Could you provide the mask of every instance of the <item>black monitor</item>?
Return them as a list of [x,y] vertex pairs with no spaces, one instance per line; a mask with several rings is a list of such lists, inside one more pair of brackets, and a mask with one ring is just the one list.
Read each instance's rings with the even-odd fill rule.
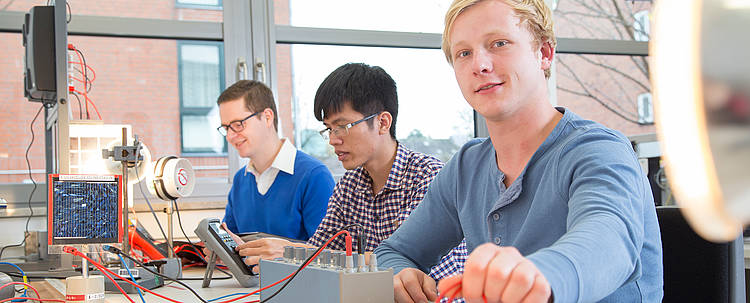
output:
[[25,48],[24,65],[24,95],[30,101],[50,103],[55,102],[56,96],[56,66],[55,29],[54,6],[34,6],[25,16],[25,21],[23,27],[23,44]]

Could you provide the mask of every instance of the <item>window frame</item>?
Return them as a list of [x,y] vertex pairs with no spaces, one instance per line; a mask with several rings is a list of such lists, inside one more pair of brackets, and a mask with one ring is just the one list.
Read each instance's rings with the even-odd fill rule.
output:
[[184,143],[185,136],[184,131],[184,122],[183,120],[185,116],[200,116],[209,113],[212,107],[186,107],[184,104],[182,70],[183,72],[182,51],[182,46],[189,45],[202,45],[217,46],[219,61],[218,65],[219,69],[219,87],[221,91],[226,87],[225,74],[223,70],[225,65],[224,58],[224,49],[223,42],[189,40],[177,40],[178,81],[179,97],[180,107],[179,105],[180,115],[180,155],[184,157],[220,157],[227,156],[228,146],[226,140],[223,140],[222,152],[193,150],[186,150]]
[[214,5],[200,4],[184,3],[180,1],[182,0],[175,0],[175,8],[195,9],[216,10],[222,10],[223,8],[223,0],[217,0],[218,4]]
[[[276,44],[322,44],[364,46],[380,46],[440,49],[440,34],[353,30],[295,27],[273,23],[273,0],[222,1],[222,7],[225,11],[222,22],[187,21],[76,15],[68,26],[68,35],[162,39],[224,42],[225,75],[236,74],[236,70],[229,70],[228,66],[235,67],[236,57],[225,54],[253,48],[255,56],[244,54],[250,66],[255,62],[254,58],[264,54],[257,54],[258,50],[265,50],[267,66],[272,90],[276,91],[275,79],[276,75],[275,52]],[[566,53],[648,56],[648,43],[636,41],[559,38],[557,52]],[[241,164],[231,164],[232,162],[241,163],[238,155],[229,148],[228,157],[227,183],[217,184],[197,184],[193,197],[184,201],[214,200],[225,195],[232,177]],[[0,11],[0,32],[20,33],[24,18],[24,12]],[[242,41],[226,31],[227,23],[252,24],[253,35],[259,37],[250,41]],[[475,136],[482,137],[486,131],[483,119],[475,113]],[[225,82],[233,82],[237,80],[237,76],[225,78]],[[242,32],[251,35],[246,25]],[[264,5],[264,9],[249,9]],[[232,6],[231,13],[228,13],[227,6]],[[183,152],[183,156],[196,156]],[[551,5],[553,0],[546,0]],[[233,8],[240,5],[241,9]]]

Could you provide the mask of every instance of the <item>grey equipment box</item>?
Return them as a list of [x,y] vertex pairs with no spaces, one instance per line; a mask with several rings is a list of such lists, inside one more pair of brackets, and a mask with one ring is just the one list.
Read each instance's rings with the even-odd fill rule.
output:
[[[310,264],[304,269],[278,294],[268,302],[297,302],[320,303],[394,303],[393,278],[393,269],[389,268],[371,272],[355,272],[349,273],[338,267],[321,267]],[[286,262],[280,258],[273,260],[261,260],[260,288],[274,283],[294,272],[300,264]],[[261,292],[259,299],[263,300],[269,297],[279,289],[285,282],[283,282]]]

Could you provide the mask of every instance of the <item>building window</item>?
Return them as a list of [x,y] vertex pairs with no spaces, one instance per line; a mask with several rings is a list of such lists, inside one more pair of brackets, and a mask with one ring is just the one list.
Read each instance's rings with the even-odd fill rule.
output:
[[176,6],[182,8],[215,9],[222,9],[222,0],[176,0]]
[[178,48],[180,99],[181,141],[182,153],[217,154],[224,154],[228,150],[224,139],[215,129],[220,123],[218,108],[216,101],[225,85],[224,75],[223,46],[218,42],[196,42],[178,41]]
[[645,41],[645,42],[649,41],[650,30],[649,11],[645,10],[638,12],[634,14],[633,28],[634,40],[639,41]]
[[353,62],[358,62],[381,67],[397,82],[399,109],[397,120],[396,137],[398,141],[413,150],[435,156],[446,162],[465,143],[474,136],[473,111],[461,94],[450,65],[445,62],[443,51],[435,49],[392,48],[293,44],[291,48],[290,64],[278,64],[279,74],[291,74],[292,92],[291,96],[295,129],[295,145],[300,149],[316,157],[326,164],[335,176],[343,175],[345,171],[330,145],[317,132],[325,127],[314,117],[313,102],[318,87],[329,74],[342,64]]

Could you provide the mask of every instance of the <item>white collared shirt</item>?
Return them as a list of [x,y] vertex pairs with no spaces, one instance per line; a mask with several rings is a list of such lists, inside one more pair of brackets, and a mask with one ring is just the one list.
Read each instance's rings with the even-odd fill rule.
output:
[[247,164],[245,173],[249,172],[253,174],[256,179],[257,189],[260,194],[263,195],[267,192],[273,183],[279,171],[283,171],[293,175],[294,171],[294,166],[297,149],[286,138],[282,138],[282,145],[270,167],[260,174],[259,175],[253,164],[252,160]]

